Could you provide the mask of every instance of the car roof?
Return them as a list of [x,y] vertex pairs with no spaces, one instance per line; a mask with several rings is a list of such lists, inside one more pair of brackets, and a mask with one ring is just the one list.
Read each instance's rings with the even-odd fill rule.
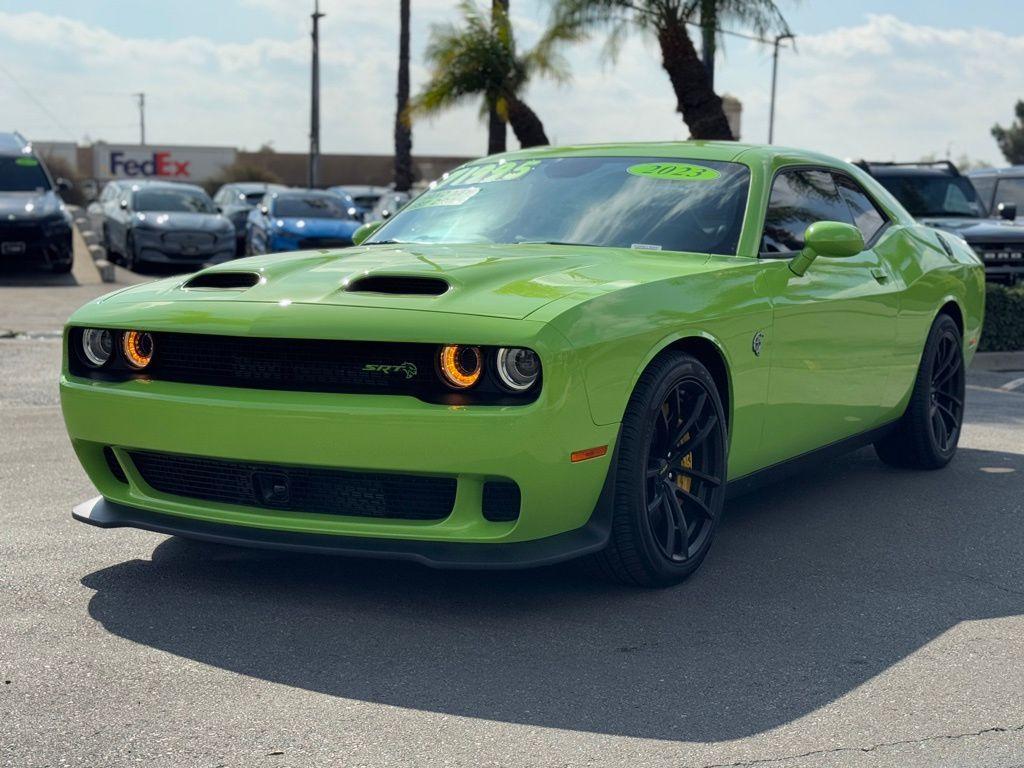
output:
[[973,170],[967,174],[971,177],[1005,176],[1014,177],[1024,177],[1024,165],[1016,165],[1002,168],[986,168]]
[[336,198],[336,193],[322,189],[296,188],[284,188],[274,192],[274,197],[286,196],[293,197],[316,195]]
[[328,188],[331,191],[340,191],[352,195],[365,195],[372,194],[379,195],[390,191],[390,188],[385,186],[365,185],[334,185]]
[[249,192],[268,191],[274,189],[284,189],[285,185],[269,182],[231,182],[223,185],[222,189],[233,189],[240,190],[244,192]]
[[779,157],[803,160],[807,162],[834,165],[841,162],[837,158],[810,151],[774,145],[748,144],[732,141],[717,141],[690,140],[674,142],[646,142],[538,147],[495,155],[480,159],[481,162],[503,159],[507,160],[567,156],[638,156],[689,159],[699,159],[732,162],[741,161],[750,164]]
[[133,180],[130,183],[130,188],[134,191],[138,188],[145,187],[147,190],[155,188],[172,189],[186,189],[190,191],[195,191],[207,194],[201,186],[179,182],[162,181],[154,180],[141,180],[137,181]]

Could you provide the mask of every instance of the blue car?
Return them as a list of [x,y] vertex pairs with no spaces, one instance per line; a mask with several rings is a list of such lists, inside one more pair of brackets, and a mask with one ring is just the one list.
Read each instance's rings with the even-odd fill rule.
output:
[[335,194],[321,190],[286,190],[269,192],[249,214],[246,226],[246,253],[250,255],[311,249],[348,247],[352,245],[352,234],[362,225],[348,210],[343,201]]

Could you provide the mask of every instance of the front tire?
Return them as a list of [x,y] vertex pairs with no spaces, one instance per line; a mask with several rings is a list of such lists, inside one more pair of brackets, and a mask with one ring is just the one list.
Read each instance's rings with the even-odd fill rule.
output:
[[961,432],[964,409],[965,383],[962,336],[956,323],[949,315],[942,314],[934,322],[928,337],[908,406],[893,432],[875,444],[876,453],[882,461],[895,467],[920,469],[939,469],[949,463],[956,451]]
[[700,566],[710,547],[720,519],[724,498],[727,440],[724,410],[713,377],[701,362],[686,353],[668,353],[656,359],[641,376],[626,409],[618,444],[611,538],[607,548],[593,557],[603,573],[624,584],[663,588],[683,581]]

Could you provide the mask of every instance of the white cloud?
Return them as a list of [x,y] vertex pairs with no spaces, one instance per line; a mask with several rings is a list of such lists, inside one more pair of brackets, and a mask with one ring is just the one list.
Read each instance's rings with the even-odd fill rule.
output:
[[[226,44],[198,35],[172,40],[128,37],[91,24],[47,13],[0,13],[0,44],[4,65],[80,139],[86,135],[113,141],[135,139],[136,117],[130,93],[147,91],[149,139],[154,142],[255,146],[270,139],[281,150],[303,150],[308,130],[308,18],[302,16],[281,36]],[[891,16],[872,16],[860,24],[798,38],[798,50],[782,52],[776,137],[782,142],[846,156],[884,159],[947,151],[998,161],[998,152],[988,132],[993,122],[1009,120],[1015,99],[1024,97],[1024,70],[1011,64],[1024,56],[1024,39],[989,29],[949,30],[914,24]],[[675,102],[655,44],[645,38],[629,39],[614,67],[602,62],[600,40],[566,51],[575,75],[569,86],[537,81],[527,94],[552,138],[560,143],[685,138],[687,130],[674,110]],[[368,9],[358,14],[339,0],[323,0],[323,147],[330,152],[389,153],[393,121],[397,34],[397,3],[385,17]],[[767,49],[732,43],[719,67],[719,87],[738,96],[745,103],[744,138],[760,141],[766,134],[770,57]],[[480,154],[486,143],[476,103],[415,126],[414,149],[420,153]],[[8,121],[39,138],[67,138],[34,103],[1,77],[0,94]],[[430,23],[453,17],[450,0],[419,0],[413,3],[414,88],[427,77],[420,59]],[[544,14],[539,11],[514,16],[522,45],[528,45],[541,30]],[[283,21],[296,16],[292,0],[241,0]]]

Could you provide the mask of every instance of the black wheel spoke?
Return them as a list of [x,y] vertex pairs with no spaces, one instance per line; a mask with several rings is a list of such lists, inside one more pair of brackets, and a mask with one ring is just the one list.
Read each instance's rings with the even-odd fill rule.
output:
[[681,495],[689,502],[696,506],[697,508],[706,519],[713,519],[714,515],[710,509],[704,501],[694,494],[681,488],[675,487],[673,496],[677,497]]
[[948,435],[945,423],[937,408],[932,413],[931,419],[935,436],[942,450],[945,450],[948,445],[949,434]]
[[700,482],[708,484],[717,487],[721,485],[721,478],[695,469],[691,467],[680,466],[675,468],[675,471],[686,476],[694,479]]
[[679,462],[687,455],[699,449],[717,425],[717,416],[712,414],[707,423],[696,434],[675,447],[669,459],[670,463],[675,464]]
[[688,433],[693,429],[704,409],[707,399],[707,394],[702,392],[699,396],[689,417],[683,425],[675,431],[669,447],[674,447],[680,444]]
[[664,495],[667,501],[667,510],[673,532],[673,547],[669,549],[670,554],[677,554],[674,545],[677,531],[681,546],[679,553],[685,559],[689,554],[689,543],[690,527],[679,501],[670,487]]
[[959,371],[961,366],[959,359],[954,359],[953,364],[944,368],[941,372],[937,374],[934,380],[933,386],[937,387],[941,386],[952,379]]

